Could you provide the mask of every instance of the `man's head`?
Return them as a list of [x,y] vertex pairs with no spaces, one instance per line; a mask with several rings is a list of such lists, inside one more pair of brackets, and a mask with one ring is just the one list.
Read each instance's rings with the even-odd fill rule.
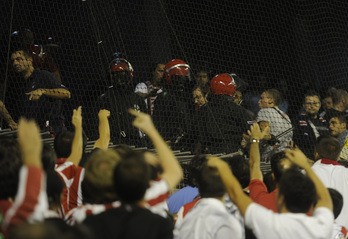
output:
[[330,96],[325,97],[322,101],[322,106],[324,110],[325,111],[326,111],[333,108],[333,104],[332,97]]
[[83,194],[84,198],[84,202],[95,203],[109,203],[114,201],[118,198],[114,190],[113,176],[114,168],[121,160],[120,156],[114,151],[108,151],[100,150],[93,153],[85,165],[85,176],[82,183]]
[[314,91],[310,91],[306,93],[304,99],[303,106],[307,115],[312,118],[317,116],[318,113],[321,106],[320,99],[320,95]]
[[22,162],[20,150],[18,143],[15,139],[0,139],[0,200],[8,200],[9,198],[13,198],[16,194],[18,184],[18,180],[19,170],[22,165]]
[[162,85],[162,79],[164,74],[165,64],[163,63],[156,63],[156,67],[153,69],[152,74],[152,82],[155,86],[159,86]]
[[273,179],[276,185],[278,185],[281,178],[285,171],[290,168],[294,166],[293,165],[289,159],[287,159],[284,152],[280,152],[275,154],[271,157],[271,166],[273,177]]
[[338,115],[340,116],[335,116],[330,119],[329,123],[329,127],[331,135],[336,137],[340,135],[343,131],[347,130],[347,125],[346,118],[342,115]]
[[144,197],[146,191],[149,186],[150,182],[150,168],[143,158],[139,157],[139,155],[134,155],[131,157],[125,158],[120,161],[114,170],[113,178],[114,188],[116,193],[121,201],[125,203],[136,203],[142,201]]
[[113,55],[114,59],[110,62],[109,66],[109,70],[111,82],[112,86],[113,85],[118,89],[122,89],[129,88],[133,89],[133,68],[129,61],[122,57],[120,53],[114,53]]
[[271,89],[266,91],[261,94],[261,98],[258,103],[259,103],[259,106],[261,109],[274,107],[280,105],[282,101],[282,97],[280,92],[278,90],[274,89]]
[[207,85],[207,84],[209,81],[208,72],[205,70],[199,70],[196,75],[195,78],[196,84],[201,85]]
[[332,200],[333,208],[334,217],[335,219],[340,215],[343,205],[343,197],[341,193],[336,190],[332,188],[328,188],[328,190]]
[[11,55],[11,60],[14,68],[16,72],[17,72],[24,75],[30,71],[33,67],[33,61],[31,56],[29,52],[25,50],[16,50],[18,51],[14,51]]
[[193,180],[198,187],[200,195],[203,198],[213,197],[214,198],[220,198],[226,193],[225,188],[222,182],[219,174],[216,168],[211,168],[207,166],[207,156],[203,155],[196,155],[191,161],[191,172]]
[[328,159],[332,160],[337,161],[341,151],[341,147],[339,141],[335,138],[331,136],[325,135],[318,137],[316,142],[315,149],[315,160],[324,159]]
[[223,158],[228,164],[233,174],[237,179],[241,185],[243,189],[247,188],[250,182],[250,177],[249,162],[241,155],[235,155],[237,156]]
[[279,183],[279,190],[277,193],[277,208],[280,213],[285,209],[293,213],[307,213],[311,206],[316,203],[317,197],[316,190],[314,184],[309,177],[303,174],[299,170],[292,168],[286,170],[282,176]]
[[191,84],[190,67],[187,63],[180,59],[172,59],[172,60],[168,62],[165,66],[164,73],[164,78],[168,88],[174,94],[187,96],[187,94],[191,90],[189,86]]
[[193,96],[194,102],[198,108],[202,107],[204,105],[208,102],[207,99],[209,92],[209,87],[208,87],[204,85],[197,85],[196,87],[195,85],[193,92]]
[[344,90],[340,89],[336,89],[338,90],[334,90],[332,93],[333,106],[336,110],[343,111],[347,109],[348,109],[348,92]]
[[[54,140],[54,149],[58,158],[67,158],[69,157],[71,153],[71,149],[74,136],[75,133],[71,131],[63,130],[65,131],[60,131],[56,136]],[[83,150],[84,150],[87,144],[87,137],[85,133],[83,131]]]

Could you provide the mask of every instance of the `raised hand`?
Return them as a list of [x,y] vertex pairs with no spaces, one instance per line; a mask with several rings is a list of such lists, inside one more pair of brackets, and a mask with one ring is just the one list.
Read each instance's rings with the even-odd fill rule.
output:
[[42,141],[39,128],[35,121],[29,120],[29,121],[24,118],[19,119],[18,130],[18,140],[21,150],[23,159],[23,163],[26,165],[41,166]]
[[75,109],[73,110],[72,123],[76,129],[77,126],[78,127],[82,127],[82,106],[79,106],[77,110]]
[[137,111],[136,111],[133,109],[128,109],[129,113],[136,117],[133,122],[132,124],[136,127],[143,131],[146,134],[150,134],[155,131],[157,131],[154,125],[150,115]]
[[270,128],[269,126],[265,127],[263,131],[261,131],[258,123],[253,123],[255,124],[251,125],[250,130],[248,130],[248,135],[249,133],[250,138],[254,138],[260,140],[267,138],[270,133]]
[[308,160],[304,153],[298,148],[297,148],[290,150],[286,150],[285,153],[286,157],[295,164],[299,166],[304,169],[305,169],[308,167],[310,167],[310,165],[308,162]]

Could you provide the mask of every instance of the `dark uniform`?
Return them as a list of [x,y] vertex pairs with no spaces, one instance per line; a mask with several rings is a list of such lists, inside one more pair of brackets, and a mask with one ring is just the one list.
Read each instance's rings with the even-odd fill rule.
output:
[[199,140],[202,145],[203,150],[202,153],[230,153],[237,152],[241,144],[243,133],[246,133],[249,128],[249,124],[253,122],[250,116],[244,108],[236,104],[233,97],[226,95],[215,95],[208,103],[199,110],[197,123],[199,132]]
[[106,109],[110,111],[110,119],[109,117],[110,127],[111,141],[115,144],[123,144],[139,146],[144,146],[145,141],[141,136],[142,133],[136,128],[132,124],[134,117],[128,113],[128,109],[131,108],[135,110],[145,112],[146,108],[145,102],[142,97],[131,91],[121,90],[125,88],[118,89],[110,86],[106,92],[99,97],[98,102],[98,109]]

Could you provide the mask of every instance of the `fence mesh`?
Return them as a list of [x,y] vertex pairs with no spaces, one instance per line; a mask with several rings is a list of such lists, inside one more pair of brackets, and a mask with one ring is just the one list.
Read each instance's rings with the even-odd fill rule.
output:
[[[286,100],[278,107],[288,115],[293,123],[303,108],[303,95],[310,89],[316,90],[323,98],[330,87],[346,90],[348,73],[347,20],[348,2],[343,0],[329,1],[253,1],[165,0],[129,1],[55,0],[48,1],[36,0],[13,0],[1,2],[1,98],[15,122],[26,110],[27,81],[13,68],[12,53],[19,46],[34,54],[34,66],[53,72],[71,93],[71,98],[62,100],[62,113],[65,119],[65,124],[69,129],[72,109],[82,104],[84,111],[84,128],[90,140],[97,140],[98,110],[102,107],[109,107],[111,111],[112,140],[114,144],[124,143],[137,146],[150,146],[143,133],[130,129],[131,117],[127,115],[125,108],[134,107],[153,114],[155,123],[174,149],[206,153],[230,153],[238,150],[244,129],[240,122],[257,115],[259,108],[257,102],[263,91],[273,88],[278,89]],[[239,76],[234,78],[242,94],[242,107],[249,110],[245,119],[241,117],[245,112],[230,105],[231,99],[214,100],[211,93],[207,100],[212,102],[205,113],[198,113],[192,94],[194,84],[202,72],[207,74],[209,79],[219,73],[233,73]],[[158,84],[163,87],[162,92],[153,91],[149,96],[150,88],[157,86],[144,83],[153,79],[153,71],[159,62],[165,64],[173,59],[179,59],[190,66],[190,78],[184,73],[174,74],[170,79],[163,77]],[[133,77],[127,74],[120,76],[119,67],[115,71],[119,78],[111,78],[110,69],[121,62],[129,62],[134,70]],[[144,93],[140,101],[132,93],[139,82],[138,94]],[[150,98],[159,93],[152,112]],[[9,128],[4,119],[2,127]],[[274,115],[268,117],[279,118],[278,112]],[[47,121],[44,115],[40,120]],[[278,130],[284,132],[288,127]]]

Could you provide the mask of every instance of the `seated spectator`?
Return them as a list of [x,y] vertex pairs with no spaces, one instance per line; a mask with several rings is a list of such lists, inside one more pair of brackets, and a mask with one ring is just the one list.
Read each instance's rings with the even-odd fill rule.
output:
[[336,137],[340,143],[340,146],[343,147],[345,143],[346,139],[347,135],[348,137],[347,123],[346,118],[342,115],[332,117],[329,121],[329,127],[331,136]]
[[[311,169],[306,157],[299,149],[286,151],[286,157],[291,161],[305,170],[308,176],[304,175],[296,169],[288,169],[283,175],[279,183],[279,190],[277,198],[277,203],[279,214],[266,209],[252,201],[249,197],[245,195],[240,185],[224,161],[216,157],[211,157],[208,162],[208,166],[217,169],[231,199],[238,207],[245,219],[246,226],[252,229],[257,238],[311,238],[315,239],[322,238],[329,238],[332,232],[334,220],[332,210],[332,202],[328,191]],[[313,216],[309,217],[305,214],[316,201]]]
[[196,172],[195,177],[201,198],[187,214],[185,218],[180,222],[176,222],[175,238],[227,238],[233,235],[233,238],[244,238],[244,230],[236,218],[227,211],[224,205],[224,196],[226,192],[223,184],[216,169],[207,167],[207,157],[203,156],[195,158],[201,166],[199,170]]
[[204,85],[203,86],[197,85],[193,88],[193,90],[192,95],[193,93],[193,99],[196,106],[196,110],[197,110],[203,106],[208,102],[208,96],[210,92],[210,88]]
[[271,127],[270,128],[271,139],[270,137],[267,145],[261,149],[261,157],[262,161],[268,162],[273,153],[279,152],[285,149],[290,148],[292,140],[293,135],[292,124],[288,116],[282,111],[278,107],[282,101],[282,97],[279,91],[275,89],[270,89],[262,93],[259,103],[260,110],[257,115],[257,120],[260,124],[261,130],[267,126]]

